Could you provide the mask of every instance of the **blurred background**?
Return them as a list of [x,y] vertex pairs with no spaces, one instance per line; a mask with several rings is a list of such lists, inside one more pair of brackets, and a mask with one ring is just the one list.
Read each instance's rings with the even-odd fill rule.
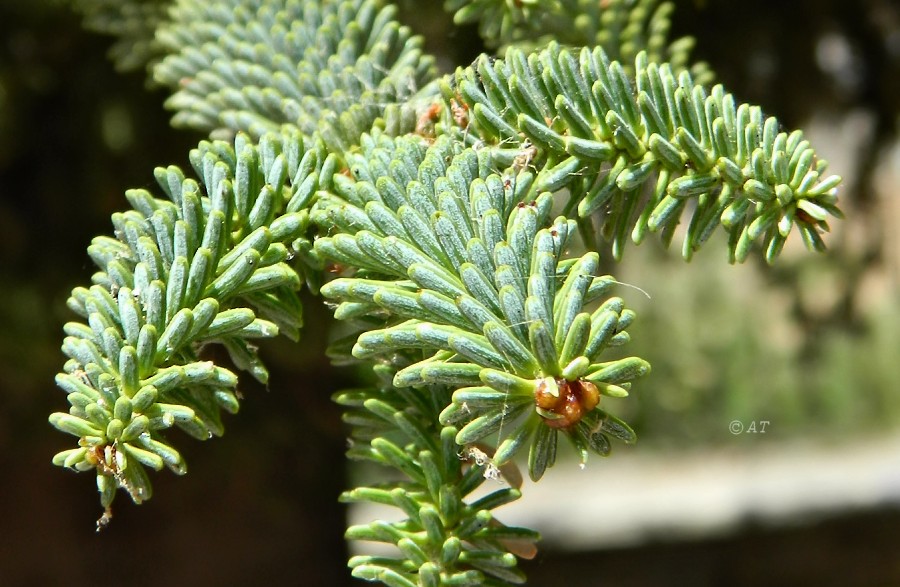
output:
[[[617,291],[639,313],[627,351],[650,360],[654,372],[636,385],[633,396],[608,407],[635,425],[641,442],[590,462],[586,470],[565,461],[500,517],[507,523],[531,524],[546,534],[538,559],[524,564],[532,585],[652,586],[657,585],[900,585],[900,349],[900,11],[893,0],[677,1],[675,34],[696,36],[695,58],[707,61],[737,100],[758,103],[790,129],[800,127],[836,173],[845,177],[841,205],[848,219],[833,225],[827,255],[812,255],[792,241],[773,269],[754,257],[741,267],[727,265],[725,242],[711,242],[688,264],[653,241],[628,249],[623,262],[608,268],[629,285]],[[153,166],[187,163],[187,153],[203,137],[169,128],[163,92],[146,88],[145,72],[117,73],[106,56],[112,40],[87,32],[61,2],[0,0],[0,504],[0,585],[195,584],[349,585],[343,535],[346,512],[335,500],[346,484],[343,430],[329,394],[353,382],[322,359],[328,315],[313,299],[307,306],[307,328],[300,347],[278,340],[263,349],[273,374],[268,390],[247,384],[241,415],[229,418],[226,436],[204,444],[186,439],[179,444],[191,468],[189,476],[155,475],[153,500],[139,509],[120,496],[110,528],[97,536],[93,524],[101,512],[91,477],[53,468],[49,458],[72,443],[47,425],[47,415],[67,406],[52,378],[62,365],[62,324],[73,317],[64,304],[71,288],[88,282],[93,269],[85,250],[93,236],[110,232],[109,215],[125,206],[124,190],[153,185]],[[480,49],[473,29],[452,30],[444,13],[407,0],[402,12],[446,67],[471,60]]]

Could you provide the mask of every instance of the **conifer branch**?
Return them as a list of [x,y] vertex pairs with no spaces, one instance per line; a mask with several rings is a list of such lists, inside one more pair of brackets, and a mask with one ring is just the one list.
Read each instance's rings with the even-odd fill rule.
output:
[[157,168],[155,177],[168,199],[155,198],[145,190],[131,190],[125,194],[134,209],[113,215],[114,237],[97,237],[87,251],[101,271],[93,275],[91,288],[77,287],[67,303],[84,321],[66,323],[63,350],[69,359],[56,382],[68,395],[70,410],[49,416],[57,429],[78,437],[78,447],[58,453],[53,463],[81,471],[95,469],[102,505],[107,509],[97,528],[106,524],[117,488],[125,489],[137,504],[151,497],[151,487],[145,468],[185,473],[187,466],[164,432],[174,425],[200,441],[224,432],[220,411],[238,411],[237,377],[231,370],[202,358],[205,345],[218,344],[226,349],[235,365],[263,383],[269,375],[256,353],[255,340],[282,334],[296,340],[302,321],[298,290],[300,261],[315,265],[307,235],[308,207],[317,189],[331,181],[322,145],[307,147],[297,134],[281,136],[267,136],[256,146],[240,135],[234,145],[219,142],[203,143],[191,153],[191,162],[200,180],[187,179],[177,167]]
[[573,53],[555,44],[531,56],[512,48],[503,61],[481,57],[472,67],[457,71],[454,81],[441,87],[449,106],[471,112],[464,134],[493,145],[495,158],[509,162],[521,160],[537,169],[536,189],[552,191],[567,189],[580,217],[600,216],[602,234],[612,241],[613,256],[621,258],[627,238],[639,244],[648,232],[659,232],[668,245],[683,215],[691,217],[681,251],[688,260],[721,222],[729,234],[730,261],[744,261],[756,241],[764,243],[768,263],[774,261],[795,225],[810,250],[824,250],[820,231],[828,231],[828,216],[841,217],[835,192],[841,178],[824,174],[828,163],[818,158],[801,131],[783,132],[777,119],[764,116],[760,107],[737,103],[719,84],[708,91],[684,71],[677,75],[671,66],[648,62],[645,52],[638,55],[633,78],[618,61],[610,61],[600,48]]
[[675,6],[672,2],[655,0],[524,0],[518,3],[506,0],[445,0],[445,9],[452,12],[456,23],[477,23],[481,35],[489,46],[502,48],[501,52],[510,47],[530,52],[554,42],[571,47],[601,47],[611,59],[630,65],[640,51],[646,51],[651,62],[671,64],[674,70],[690,69],[702,84],[712,77],[704,63],[691,64],[690,53],[695,43],[691,37],[683,37],[670,42],[671,16]]
[[[159,30],[157,39],[169,54],[154,70],[155,80],[175,90],[165,106],[176,111],[172,124],[223,134],[241,130],[255,137],[291,124],[308,137],[319,132],[333,153],[348,149],[390,106],[396,110],[400,104],[413,101],[417,93],[434,94],[424,86],[434,78],[433,59],[421,51],[422,40],[395,21],[396,8],[378,0],[268,1],[230,0],[215,3],[181,0],[172,8],[172,20]],[[406,119],[407,132],[412,130],[416,115],[411,111],[391,114]]]
[[[114,215],[115,237],[96,238],[88,251],[100,269],[89,288],[75,288],[68,304],[83,320],[67,324],[63,350],[70,359],[57,379],[72,407],[49,418],[54,427],[78,437],[78,447],[55,455],[54,464],[96,473],[106,522],[118,487],[138,503],[151,497],[148,468],[185,472],[185,464],[165,432],[174,425],[200,440],[223,433],[221,411],[238,411],[237,374],[203,358],[206,345],[223,345],[235,366],[264,382],[269,375],[256,353],[255,340],[280,333],[296,340],[302,320],[297,291],[303,281],[317,292],[329,261],[341,275],[320,288],[339,318],[354,325],[341,358],[371,364],[381,384],[334,395],[352,429],[349,456],[394,468],[402,481],[347,491],[341,499],[399,507],[405,519],[350,527],[347,538],[394,544],[398,555],[353,557],[353,576],[394,586],[522,583],[516,559],[534,555],[535,532],[498,523],[492,510],[519,497],[514,455],[527,452],[529,477],[537,481],[555,462],[560,434],[572,442],[583,463],[591,452],[606,456],[613,437],[630,444],[636,438],[629,426],[606,411],[606,397],[624,397],[650,366],[638,356],[609,360],[605,350],[625,343],[635,314],[610,294],[616,279],[600,274],[593,219],[619,259],[629,238],[638,243],[654,231],[668,244],[686,218],[682,253],[688,259],[721,223],[729,233],[731,260],[742,261],[761,240],[772,263],[795,225],[811,249],[822,250],[828,216],[838,217],[837,183],[799,131],[787,133],[756,106],[740,105],[720,86],[704,88],[710,76],[704,66],[689,67],[690,39],[668,42],[670,3],[656,0],[445,0],[458,22],[479,21],[486,40],[505,49],[505,59],[482,58],[440,81],[420,39],[395,21],[395,8],[383,0],[174,0],[168,13],[165,0],[73,0],[100,30],[128,36],[129,67],[168,52],[154,67],[155,80],[172,88],[173,123],[230,139],[203,143],[190,154],[199,182],[172,167],[155,172],[167,200],[136,189],[126,194],[134,210]],[[477,499],[471,495],[487,479],[505,479],[510,484]],[[133,29],[135,14],[149,14],[147,29]],[[588,251],[569,254],[578,231]]]
[[351,353],[357,358],[389,361],[400,351],[422,349],[426,358],[402,368],[392,379],[396,388],[453,385],[453,405],[441,413],[442,424],[462,426],[455,440],[463,446],[498,434],[500,444],[493,463],[505,465],[522,447],[529,447],[529,476],[538,480],[555,459],[557,432],[563,430],[585,460],[590,449],[605,456],[609,451],[608,433],[630,442],[635,437],[628,427],[598,407],[601,395],[625,396],[631,380],[649,371],[649,364],[635,357],[603,362],[603,350],[629,340],[624,330],[635,316],[613,297],[591,312],[585,306],[605,295],[616,282],[609,276],[597,276],[598,255],[590,252],[579,259],[563,257],[577,224],[563,217],[551,218],[552,195],[546,192],[527,200],[534,177],[529,172],[495,171],[488,150],[459,150],[459,143],[442,136],[426,149],[419,137],[392,139],[377,135],[363,142],[363,152],[351,158],[351,170],[358,181],[336,181],[334,195],[322,195],[312,215],[315,223],[345,232],[316,240],[315,248],[324,258],[364,269],[356,277],[336,279],[322,287],[323,296],[341,301],[335,312],[341,319],[368,314],[388,317],[388,328],[371,328],[360,336]]
[[[370,461],[397,470],[403,480],[387,486],[358,487],[344,493],[340,500],[351,503],[366,502],[400,509],[404,517],[399,521],[390,523],[378,520],[348,528],[347,539],[380,542],[395,545],[399,556],[354,556],[349,564],[355,577],[380,581],[388,585],[506,585],[524,583],[524,574],[516,568],[518,558],[532,558],[538,534],[528,529],[508,527],[494,517],[492,510],[520,498],[520,480],[514,467],[497,468],[482,450],[475,446],[461,447],[456,443],[457,429],[438,424],[438,413],[450,402],[450,390],[445,386],[434,386],[426,390],[391,387],[393,369],[384,364],[376,368],[385,384],[380,388],[337,393],[335,400],[347,408],[344,419],[351,425],[352,448],[347,453],[351,458]],[[470,495],[482,486],[485,480],[510,484],[477,498]]]

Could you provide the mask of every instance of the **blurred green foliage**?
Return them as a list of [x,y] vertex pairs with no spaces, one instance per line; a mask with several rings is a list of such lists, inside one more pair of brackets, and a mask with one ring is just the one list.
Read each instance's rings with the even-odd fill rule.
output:
[[[650,298],[636,291],[620,290],[640,317],[631,328],[632,348],[654,366],[646,385],[635,391],[626,418],[633,418],[642,443],[675,448],[810,436],[819,440],[842,442],[857,436],[882,433],[900,423],[900,375],[896,362],[900,347],[900,303],[896,286],[881,282],[865,307],[848,310],[838,308],[842,270],[838,262],[828,257],[810,260],[799,250],[796,261],[786,258],[783,263],[794,266],[790,277],[797,283],[781,284],[764,266],[725,266],[720,256],[705,250],[686,266],[680,266],[667,254],[647,246],[627,258],[620,279],[645,289]],[[817,320],[840,319],[848,326],[805,329],[797,314],[814,311]],[[728,427],[735,419],[746,426],[768,420],[765,435],[731,434]]]

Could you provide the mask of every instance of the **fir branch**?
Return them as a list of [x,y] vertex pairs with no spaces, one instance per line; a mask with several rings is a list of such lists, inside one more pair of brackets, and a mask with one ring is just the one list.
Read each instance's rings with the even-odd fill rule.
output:
[[[411,100],[434,78],[433,59],[421,51],[422,40],[394,20],[396,9],[377,0],[326,0],[316,3],[299,0],[232,0],[214,3],[194,0],[180,0],[172,10],[172,22],[161,28],[157,38],[170,55],[155,67],[155,80],[176,90],[165,104],[176,112],[172,124],[220,133],[238,130],[257,136],[286,124],[296,127],[307,137],[318,131],[332,151],[339,152],[354,144],[389,107]],[[416,117],[412,111],[391,116],[404,116],[409,131]]]
[[220,411],[238,411],[237,377],[231,370],[201,358],[205,345],[220,344],[228,351],[234,364],[264,383],[269,375],[256,353],[255,340],[283,333],[295,340],[302,320],[296,291],[301,280],[290,259],[297,254],[314,264],[307,235],[308,207],[320,182],[327,187],[330,177],[322,145],[305,146],[299,135],[265,136],[257,146],[240,134],[234,145],[221,142],[203,143],[191,153],[191,162],[201,182],[186,178],[176,166],[156,169],[156,180],[169,199],[157,199],[145,190],[131,190],[125,194],[134,209],[113,215],[116,237],[97,237],[87,251],[101,270],[93,276],[91,288],[77,287],[67,303],[84,321],[66,323],[63,350],[69,359],[56,383],[69,394],[70,411],[49,416],[55,428],[78,437],[78,447],[56,454],[53,463],[80,471],[95,470],[105,512],[97,528],[106,524],[117,488],[123,488],[137,504],[151,497],[151,486],[145,468],[168,468],[181,475],[187,470],[183,459],[164,434],[174,425],[201,441],[224,432]]
[[553,44],[546,50],[530,55],[511,49],[504,60],[479,59],[472,67],[459,70],[451,84],[444,83],[441,89],[450,107],[470,112],[464,134],[492,145],[495,158],[504,162],[520,161],[538,170],[536,189],[555,191],[567,188],[580,217],[599,216],[603,233],[612,243],[614,257],[621,258],[627,238],[639,244],[648,232],[659,232],[668,245],[683,215],[691,216],[681,251],[688,260],[721,223],[729,233],[730,261],[744,261],[756,240],[764,243],[768,263],[774,261],[795,225],[810,249],[824,250],[820,231],[828,231],[827,216],[841,217],[835,192],[841,178],[825,175],[826,162],[818,158],[801,131],[783,132],[777,119],[764,116],[760,107],[737,103],[719,84],[709,91],[696,84],[688,72],[675,73],[671,65],[650,63],[642,52],[635,62],[636,77],[628,76],[622,63],[610,61],[601,49],[583,50],[576,55]]
[[[347,408],[344,420],[352,425],[350,458],[370,461],[397,470],[402,478],[386,486],[359,487],[344,493],[340,500],[352,503],[365,502],[401,509],[402,520],[390,523],[378,520],[348,528],[347,539],[387,543],[398,547],[397,556],[356,555],[348,562],[356,578],[380,581],[388,585],[438,585],[461,584],[498,586],[524,583],[524,574],[516,568],[516,556],[532,558],[538,534],[530,530],[505,526],[494,517],[492,510],[520,498],[521,479],[514,468],[498,469],[484,452],[474,446],[460,449],[455,440],[457,429],[438,424],[437,414],[450,400],[449,390],[441,386],[432,387],[425,395],[418,390],[392,388],[389,383],[393,370],[384,365],[375,369],[387,380],[382,388],[350,391],[337,394],[335,400]],[[505,480],[510,484],[476,498],[471,495],[488,479],[496,482]]]
[[[668,245],[682,217],[689,217],[682,254],[688,259],[721,222],[729,233],[732,260],[742,261],[761,239],[772,262],[795,224],[810,247],[820,249],[828,215],[838,216],[834,177],[798,131],[788,134],[756,106],[738,105],[722,87],[703,88],[709,73],[700,65],[688,70],[690,39],[668,43],[670,3],[656,0],[445,0],[459,22],[480,18],[482,34],[507,52],[501,61],[486,57],[438,83],[421,41],[394,20],[394,8],[379,0],[177,0],[151,45],[147,32],[162,21],[164,1],[73,0],[109,33],[132,30],[135,6],[148,9],[149,25],[134,34],[134,64],[163,49],[170,54],[154,67],[155,79],[176,91],[166,104],[175,111],[173,123],[236,138],[234,143],[204,142],[190,155],[199,183],[172,166],[155,174],[168,200],[137,189],[126,194],[134,209],[114,216],[115,238],[98,237],[88,251],[100,269],[89,288],[76,288],[68,303],[84,320],[67,324],[63,350],[70,358],[56,381],[68,394],[70,412],[51,415],[52,425],[79,438],[78,447],[55,455],[54,464],[95,472],[107,523],[117,487],[139,502],[151,497],[147,467],[185,473],[184,461],[165,435],[173,425],[200,439],[223,433],[221,411],[238,411],[237,375],[202,357],[205,345],[222,344],[236,366],[264,382],[269,375],[256,353],[255,339],[282,334],[297,339],[302,314],[296,291],[303,279],[316,291],[326,260],[342,275],[320,289],[334,304],[335,316],[357,327],[345,340],[348,357],[375,365],[379,387],[336,394],[352,429],[349,456],[396,469],[402,480],[348,491],[341,499],[399,507],[405,519],[351,527],[346,538],[394,544],[398,555],[351,558],[354,576],[395,586],[462,584],[503,585],[525,581],[515,559],[532,555],[536,532],[501,525],[492,510],[519,497],[513,456],[527,451],[529,475],[537,481],[555,461],[559,434],[570,440],[584,462],[590,452],[608,455],[612,438],[634,442],[632,429],[600,406],[602,396],[623,397],[650,366],[637,356],[609,361],[605,351],[630,340],[626,330],[636,315],[609,293],[617,281],[600,273],[591,221],[598,217],[618,259],[629,235],[636,242],[657,231]],[[487,479],[505,478],[511,485],[475,499],[471,493]],[[576,230],[589,247],[580,257],[569,255]],[[574,52],[556,44],[598,47]]]
[[527,0],[519,2],[509,2],[505,0],[445,0],[444,5],[446,11],[453,13],[455,24],[478,24],[479,33],[488,45],[494,48],[535,36],[552,16],[560,12],[562,7],[560,0]]
[[364,151],[351,159],[351,169],[357,180],[336,181],[334,195],[322,195],[313,213],[313,221],[345,232],[316,240],[316,251],[326,258],[364,269],[356,277],[336,279],[322,287],[323,296],[338,300],[337,316],[379,315],[388,317],[387,328],[372,328],[360,335],[352,351],[355,358],[388,361],[409,349],[424,349],[426,358],[403,368],[392,379],[396,387],[454,386],[453,405],[440,414],[443,424],[463,426],[455,440],[464,445],[498,434],[500,445],[493,463],[503,465],[522,447],[529,446],[529,473],[536,481],[555,460],[557,431],[565,432],[585,460],[589,449],[604,455],[609,451],[608,431],[630,442],[635,439],[628,427],[598,407],[601,395],[624,396],[632,379],[649,371],[647,363],[634,357],[609,362],[602,359],[603,350],[629,340],[624,330],[635,315],[612,297],[591,312],[585,306],[605,295],[616,281],[608,276],[597,277],[598,255],[590,252],[579,259],[563,259],[570,238],[576,231],[575,222],[562,217],[551,220],[552,195],[545,192],[526,202],[534,177],[526,171],[513,175],[511,168],[496,174],[488,150],[463,149],[449,136],[440,137],[427,150],[419,137],[392,140],[378,134],[362,142]]
[[690,53],[695,41],[687,36],[670,42],[671,16],[675,4],[658,0],[527,0],[512,2],[505,0],[445,0],[445,9],[454,13],[454,21],[458,23],[478,23],[480,33],[490,47],[502,47],[502,52],[511,47],[527,51],[543,48],[552,42],[574,47],[602,47],[610,58],[628,64],[632,63],[640,51],[646,51],[651,62],[670,63],[675,71],[689,69],[704,82],[712,77],[704,63],[690,64]]

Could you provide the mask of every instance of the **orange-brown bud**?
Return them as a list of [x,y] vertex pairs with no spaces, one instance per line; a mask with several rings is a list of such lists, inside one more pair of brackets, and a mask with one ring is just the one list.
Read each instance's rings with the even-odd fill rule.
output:
[[586,380],[581,380],[578,382],[581,386],[581,403],[587,413],[596,408],[600,400],[600,394],[598,389],[594,383]]
[[561,395],[554,395],[549,388],[546,380],[542,380],[539,384],[535,392],[535,401],[537,406],[546,410],[553,410],[558,407],[563,398],[561,394],[561,390],[557,388],[557,392]]
[[545,411],[552,413],[559,417],[545,417],[545,423],[552,428],[561,429],[567,429],[578,423],[584,416],[599,404],[600,395],[598,389],[593,383],[583,380],[568,381],[564,379],[554,381],[558,391],[558,395],[554,395],[550,390],[546,380],[540,383],[535,392],[535,405]]

